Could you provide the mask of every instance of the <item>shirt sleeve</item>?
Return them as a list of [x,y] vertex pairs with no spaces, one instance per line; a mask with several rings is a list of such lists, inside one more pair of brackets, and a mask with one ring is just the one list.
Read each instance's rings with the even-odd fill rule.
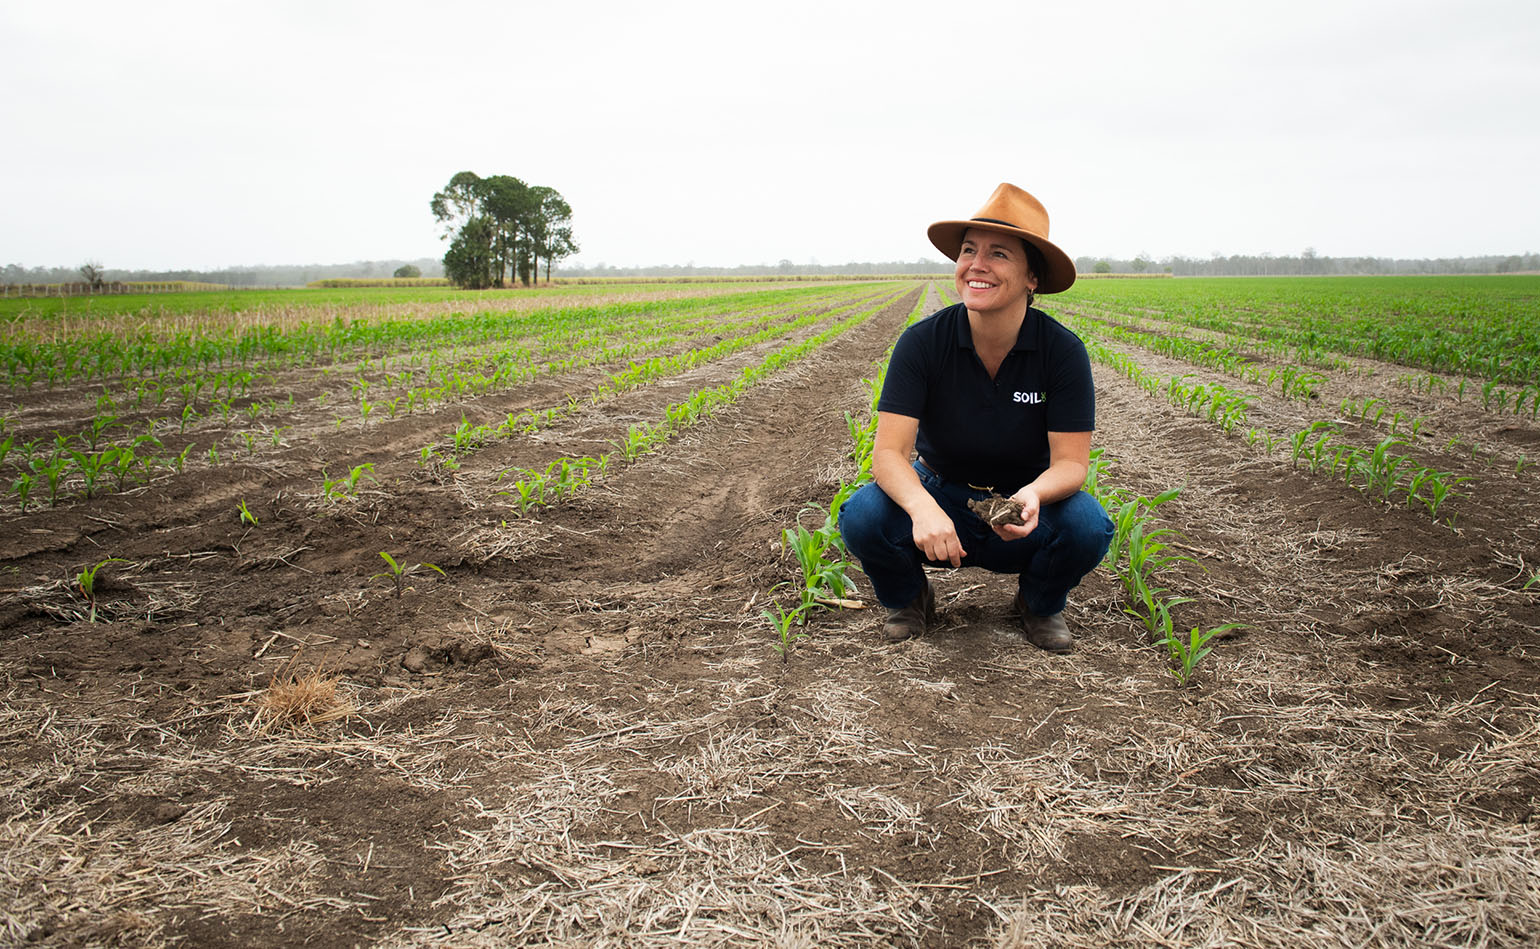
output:
[[916,324],[903,332],[894,347],[884,379],[883,389],[878,404],[878,411],[896,414],[918,419],[922,417],[928,398],[928,374],[925,362],[925,348],[917,331],[922,324]]
[[1066,337],[1056,348],[1052,362],[1050,394],[1045,428],[1051,432],[1083,432],[1095,430],[1095,394],[1089,358],[1083,343],[1072,334],[1066,333]]

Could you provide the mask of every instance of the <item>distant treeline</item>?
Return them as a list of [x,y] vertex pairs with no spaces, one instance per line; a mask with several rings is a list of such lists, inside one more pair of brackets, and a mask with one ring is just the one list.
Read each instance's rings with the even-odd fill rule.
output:
[[50,283],[0,283],[0,298],[52,296],[70,296],[114,294],[175,293],[202,291],[214,291],[227,289],[225,285],[198,281],[143,281],[135,282],[105,281],[94,283],[77,281]]
[[[1428,259],[1317,256],[1307,252],[1297,256],[1234,255],[1193,258],[1179,256],[1129,259],[1083,256],[1075,259],[1078,272],[1169,273],[1178,276],[1461,274],[1540,272],[1540,253]],[[335,264],[253,266],[207,271],[186,270],[166,271],[101,269],[104,280],[131,283],[183,281],[242,287],[299,287],[325,279],[389,279],[401,265],[415,265],[425,278],[444,276],[442,261],[431,257],[412,260],[396,259]],[[796,264],[784,259],[777,263],[720,267],[685,265],[658,265],[643,267],[612,267],[602,263],[589,267],[562,266],[556,270],[555,277],[742,277],[812,275],[849,276],[951,274],[951,261],[930,260],[845,263],[840,265]],[[24,267],[12,263],[0,269],[0,284],[60,284],[81,282],[80,267]]]
[[1540,254],[1423,259],[1402,259],[1371,257],[1340,257],[1318,256],[1308,249],[1299,256],[1237,255],[1196,258],[1173,256],[1157,260],[1141,257],[1131,259],[1076,257],[1075,262],[1078,272],[1149,273],[1168,272],[1176,276],[1336,275],[1456,274],[1483,274],[1540,271]]
[[[650,275],[621,275],[617,272],[607,276],[570,275],[565,271],[549,281],[553,285],[625,284],[658,283],[770,283],[800,281],[813,282],[825,281],[832,282],[882,281],[896,279],[912,279],[916,274],[874,273],[870,274],[804,273],[778,273],[678,274],[664,276]],[[950,274],[938,273],[919,275],[936,278],[949,278]]]
[[[424,277],[443,277],[442,263],[433,257],[413,260],[358,261],[346,264],[285,265],[234,267],[210,271],[179,270],[175,271],[128,270],[102,268],[102,277],[108,281],[131,283],[178,281],[219,284],[236,287],[299,287],[321,279],[356,278],[390,278],[398,267],[409,264],[415,265]],[[11,264],[0,268],[0,284],[55,284],[80,282],[82,278],[80,267],[27,267]]]
[[376,278],[329,278],[310,282],[306,286],[312,288],[402,287],[446,287],[452,285],[447,278],[439,277],[380,277]]
[[742,277],[809,275],[852,276],[923,275],[951,274],[953,266],[951,262],[921,259],[911,262],[863,262],[834,265],[799,264],[783,259],[776,264],[739,265],[734,267],[720,267],[687,265],[655,265],[640,267],[613,267],[601,262],[591,267],[564,266],[559,270],[562,277],[615,277],[666,278],[699,276]]

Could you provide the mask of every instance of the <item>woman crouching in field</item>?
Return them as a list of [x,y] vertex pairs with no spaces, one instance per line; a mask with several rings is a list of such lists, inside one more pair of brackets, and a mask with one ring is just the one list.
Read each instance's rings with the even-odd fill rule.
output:
[[[1067,595],[1105,556],[1114,528],[1100,504],[1081,488],[1086,478],[1095,413],[1091,371],[1084,345],[1071,331],[1032,306],[1036,293],[1062,292],[1075,282],[1071,258],[1050,241],[1047,210],[1032,195],[1010,184],[1001,184],[971,221],[939,221],[927,230],[932,243],[956,263],[955,280],[962,303],[942,309],[904,331],[894,349],[879,402],[873,466],[875,482],[862,487],[842,508],[839,525],[846,544],[872,582],[878,600],[890,610],[882,631],[894,643],[924,632],[935,615],[934,594],[922,566],[973,566],[1020,576],[1014,604],[1027,640],[1044,651],[1071,652],[1074,639],[1063,617]],[[968,507],[968,501],[988,499],[994,493],[1021,502],[1020,520],[991,527]]]

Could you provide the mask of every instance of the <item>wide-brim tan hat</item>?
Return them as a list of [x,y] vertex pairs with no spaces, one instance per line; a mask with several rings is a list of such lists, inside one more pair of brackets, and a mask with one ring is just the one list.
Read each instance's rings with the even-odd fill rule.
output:
[[957,260],[964,234],[968,228],[979,228],[1016,235],[1034,245],[1043,255],[1045,273],[1038,274],[1038,293],[1055,293],[1068,289],[1076,280],[1075,264],[1066,253],[1048,239],[1050,218],[1043,205],[1033,195],[1010,183],[1001,183],[974,217],[965,221],[956,220],[935,222],[927,230],[932,243],[951,260]]

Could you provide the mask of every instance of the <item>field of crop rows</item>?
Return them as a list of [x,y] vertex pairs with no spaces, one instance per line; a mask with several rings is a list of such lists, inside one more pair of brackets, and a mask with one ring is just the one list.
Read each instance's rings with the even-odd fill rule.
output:
[[882,645],[879,609],[829,605],[871,599],[863,576],[841,565],[829,509],[863,477],[884,356],[906,323],[956,299],[947,281],[596,286],[503,293],[345,290],[0,302],[0,945],[668,946],[1532,945],[1540,940],[1540,675],[1540,277],[1086,281],[1039,304],[1087,341],[1098,384],[1096,492],[1119,520],[1117,548],[1070,600],[1077,651],[1054,657],[1024,645],[1008,611],[1014,581],[969,570],[934,572],[941,624],[923,639]]

